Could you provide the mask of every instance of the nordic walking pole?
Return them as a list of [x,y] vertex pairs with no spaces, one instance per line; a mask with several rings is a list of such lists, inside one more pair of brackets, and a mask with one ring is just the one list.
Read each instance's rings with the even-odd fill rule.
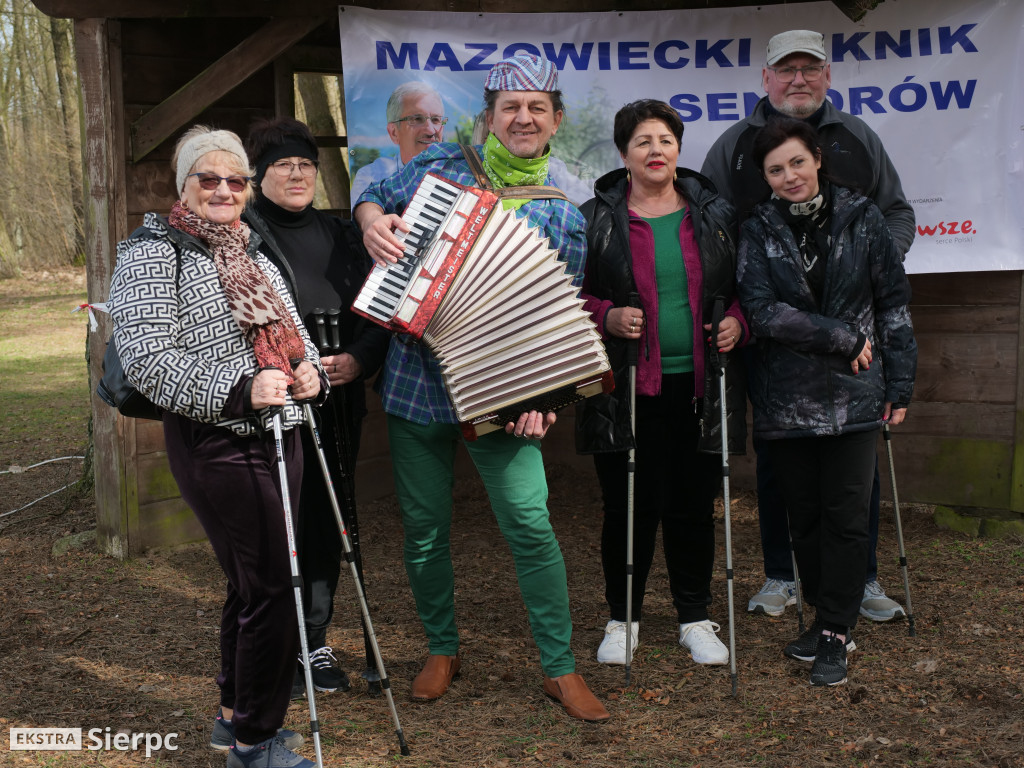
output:
[[[366,589],[361,553],[359,528],[354,485],[354,463],[352,434],[346,388],[340,386],[333,389],[328,400],[320,410],[326,420],[333,424],[334,446],[338,459],[339,480],[345,520],[364,594]],[[344,351],[341,341],[340,325],[341,309],[326,309],[315,308],[312,312],[318,338],[317,344],[320,356],[337,355]],[[363,623],[365,667],[361,675],[367,682],[367,693],[373,697],[381,694],[380,681],[367,628]]]
[[728,438],[725,371],[726,359],[724,354],[716,351],[719,327],[724,316],[724,301],[716,298],[712,319],[712,353],[716,361],[716,371],[719,381],[721,425],[721,446],[725,540],[727,561],[726,565],[729,631],[729,649],[732,696],[737,697],[737,672],[735,646],[734,590],[732,555],[730,494],[729,477],[730,473],[728,453]]
[[329,498],[342,541],[344,556],[351,570],[362,614],[363,625],[370,642],[380,679],[380,685],[386,697],[399,743],[401,755],[406,756],[410,754],[399,719],[379,646],[374,631],[354,554],[337,499],[319,432],[316,427],[312,409],[308,401],[300,403],[303,409],[306,422],[316,446],[318,459],[327,489]]
[[[626,554],[626,633],[625,656],[625,684],[628,688],[631,684],[631,666],[633,650],[632,643],[632,594],[633,578],[635,465],[636,423],[635,412],[636,390],[636,373],[638,362],[638,340],[630,340],[627,344],[627,362],[629,370],[629,397],[631,432],[631,441],[627,458],[627,531]],[[640,308],[639,294],[634,291],[629,294],[628,307]]]
[[804,618],[804,612],[798,566],[792,541],[792,535],[789,529],[788,510],[787,512],[787,530],[789,533],[789,539],[794,580],[798,623],[798,631],[801,635],[805,629]]
[[899,559],[899,563],[901,567],[907,605],[908,633],[911,637],[916,636],[915,624],[910,589],[907,558],[906,557],[895,475],[893,455],[891,444],[891,432],[888,424],[883,424],[883,435],[887,451],[890,471],[890,478],[892,489],[894,510],[897,532]]
[[275,407],[272,420],[282,502],[284,510],[286,535],[292,581],[294,589],[302,658],[310,719],[310,725],[314,743],[317,768],[323,768],[323,764],[319,723],[317,716],[312,678],[301,586],[301,578],[298,561],[287,471],[283,443],[281,407]]

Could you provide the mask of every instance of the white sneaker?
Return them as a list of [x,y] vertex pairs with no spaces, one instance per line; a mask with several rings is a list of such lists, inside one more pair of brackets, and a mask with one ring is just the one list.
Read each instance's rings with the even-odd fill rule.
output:
[[887,596],[884,590],[877,580],[865,583],[860,611],[861,615],[873,621],[882,622],[905,617],[906,613],[900,604]]
[[[607,624],[605,630],[605,636],[597,652],[597,661],[604,664],[625,665],[626,661],[626,622],[622,621],[610,620]],[[638,642],[639,622],[632,622],[632,634],[630,652],[630,661],[632,661]]]
[[758,593],[753,596],[748,603],[748,612],[766,614],[773,617],[781,616],[787,607],[796,603],[796,585],[794,581],[786,581],[778,579],[768,578]]
[[689,649],[692,657],[696,663],[706,665],[726,665],[729,660],[729,650],[715,635],[720,631],[720,625],[709,620],[680,624],[680,645]]

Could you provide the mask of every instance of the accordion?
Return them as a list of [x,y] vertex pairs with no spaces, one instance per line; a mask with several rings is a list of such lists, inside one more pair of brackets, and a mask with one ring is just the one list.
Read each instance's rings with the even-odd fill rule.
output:
[[393,331],[408,334],[426,344],[440,363],[445,385],[467,440],[505,426],[527,410],[552,411],[614,387],[604,344],[564,266],[546,240],[524,220],[503,209],[495,194],[427,173],[401,216],[412,228],[404,237],[404,256],[395,264],[374,266],[352,307],[354,311]]

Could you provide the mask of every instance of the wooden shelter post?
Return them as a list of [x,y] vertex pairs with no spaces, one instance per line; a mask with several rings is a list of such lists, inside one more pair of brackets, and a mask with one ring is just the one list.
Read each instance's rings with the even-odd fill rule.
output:
[[[89,18],[75,21],[75,43],[82,98],[81,108],[83,136],[82,145],[84,172],[84,228],[86,241],[88,301],[94,303],[106,301],[115,258],[115,244],[126,236],[124,156],[115,149],[124,146],[122,82],[119,22],[111,19]],[[125,478],[125,455],[134,455],[134,446],[125,443],[133,431],[125,432],[123,420],[93,394],[92,407],[97,509],[97,540],[103,550],[118,557],[127,556],[128,510],[134,506],[126,496],[135,485]],[[111,327],[109,320],[102,312],[99,316],[99,330],[89,338],[90,388],[93,392],[100,375],[104,349]]]

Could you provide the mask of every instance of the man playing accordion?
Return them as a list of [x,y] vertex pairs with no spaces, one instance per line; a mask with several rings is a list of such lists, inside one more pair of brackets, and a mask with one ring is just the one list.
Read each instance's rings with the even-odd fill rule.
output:
[[[462,434],[437,361],[425,345],[409,344],[394,336],[378,387],[386,414],[395,481],[405,531],[404,560],[419,615],[429,641],[429,658],[411,687],[416,701],[442,697],[460,668],[459,638],[454,615],[454,581],[450,550],[454,456]],[[464,444],[486,487],[497,521],[514,557],[518,580],[544,673],[544,692],[561,703],[571,716],[589,721],[605,721],[611,716],[575,672],[575,660],[570,648],[571,626],[564,561],[548,517],[546,482],[539,441],[555,421],[555,414],[530,411],[505,427]],[[550,184],[548,143],[564,118],[555,65],[533,54],[520,54],[497,63],[487,75],[484,94],[489,135],[479,151],[487,178],[496,189]],[[425,149],[394,175],[370,186],[356,202],[355,215],[369,253],[378,263],[395,262],[404,252],[399,236],[410,228],[399,216],[427,171],[464,185],[480,186],[458,143],[440,143]],[[582,280],[586,252],[585,219],[571,203],[561,199],[503,198],[502,203],[546,236],[578,286]]]

